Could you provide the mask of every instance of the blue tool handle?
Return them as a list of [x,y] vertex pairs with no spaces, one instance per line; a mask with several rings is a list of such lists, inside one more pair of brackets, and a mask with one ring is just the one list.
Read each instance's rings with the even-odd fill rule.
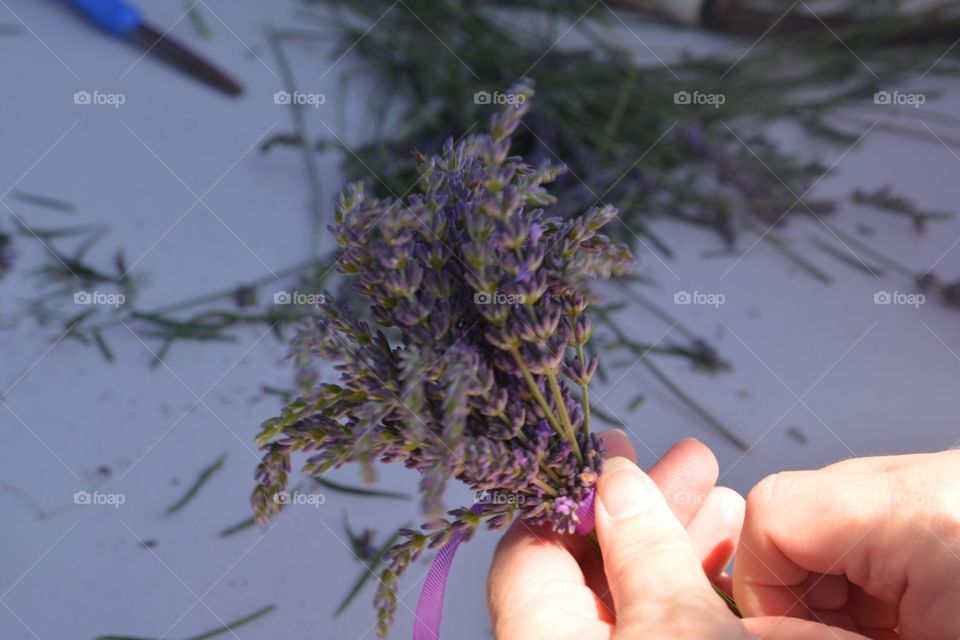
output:
[[119,36],[124,36],[143,24],[142,14],[136,9],[122,0],[69,0],[71,4],[85,15],[98,26],[112,34]]

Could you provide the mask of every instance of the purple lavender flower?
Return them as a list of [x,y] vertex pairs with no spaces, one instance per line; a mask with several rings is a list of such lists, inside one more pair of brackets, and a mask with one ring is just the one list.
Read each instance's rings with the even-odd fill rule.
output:
[[579,505],[572,499],[566,496],[561,496],[554,500],[554,509],[556,513],[565,516],[569,516],[574,513],[575,513]]
[[[555,202],[545,187],[565,170],[555,165],[530,166],[510,154],[511,136],[531,103],[532,85],[523,82],[510,91],[525,98],[492,118],[490,133],[446,143],[440,156],[417,156],[420,192],[403,200],[371,198],[360,183],[348,186],[341,194],[331,232],[342,250],[336,265],[368,307],[367,319],[358,318],[344,306],[329,304],[300,328],[291,350],[303,390],[301,396],[265,424],[257,440],[265,451],[252,501],[261,524],[280,508],[274,497],[286,487],[295,451],[309,454],[303,472],[319,476],[350,461],[360,463],[372,479],[374,462],[400,462],[420,472],[423,509],[434,518],[423,531],[404,531],[405,540],[388,552],[377,595],[381,635],[385,635],[393,616],[398,576],[426,549],[442,546],[459,532],[467,542],[482,524],[492,529],[504,528],[515,517],[549,525],[556,531],[573,532],[577,509],[591,494],[602,464],[602,443],[591,431],[588,386],[599,361],[585,350],[593,328],[587,316],[591,281],[624,272],[634,262],[627,248],[598,232],[618,214],[611,206],[596,207],[573,219],[548,218],[544,209]],[[518,498],[478,502],[474,509],[454,509],[441,518],[444,487],[455,479],[477,493]],[[335,362],[339,381],[320,381],[317,363]]]
[[681,134],[683,138],[687,143],[693,152],[697,154],[704,154],[707,150],[704,140],[703,129],[700,123],[695,123],[688,126],[682,130]]

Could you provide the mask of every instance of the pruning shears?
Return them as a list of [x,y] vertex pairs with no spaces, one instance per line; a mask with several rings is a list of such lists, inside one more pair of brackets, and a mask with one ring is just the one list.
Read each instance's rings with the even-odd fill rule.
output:
[[123,0],[68,0],[66,1],[96,25],[111,35],[128,41],[156,55],[169,64],[185,72],[209,86],[233,96],[242,94],[242,87],[235,80],[159,30],[145,22],[140,11]]

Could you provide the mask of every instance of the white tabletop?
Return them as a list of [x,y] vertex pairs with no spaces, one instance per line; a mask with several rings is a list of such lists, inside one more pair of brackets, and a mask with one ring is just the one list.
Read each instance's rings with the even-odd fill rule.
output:
[[[108,335],[119,361],[109,365],[96,352],[25,319],[0,333],[0,390],[9,390],[0,412],[0,507],[5,515],[0,532],[0,632],[1,638],[86,639],[102,634],[186,638],[274,602],[280,608],[268,617],[236,631],[236,638],[369,638],[374,636],[370,586],[341,618],[331,615],[362,567],[345,546],[342,518],[348,508],[353,526],[375,528],[380,537],[417,516],[413,504],[329,494],[321,508],[289,509],[266,534],[253,529],[223,540],[216,533],[247,515],[258,425],[278,409],[278,399],[261,393],[260,385],[290,386],[290,372],[280,361],[286,347],[259,329],[244,330],[234,344],[177,345],[159,369],[149,369],[150,353],[138,337],[122,326]],[[181,2],[141,1],[150,18],[242,79],[248,90],[238,101],[220,96],[121,43],[102,37],[54,2],[0,0],[0,23],[22,24],[19,35],[0,36],[0,194],[16,215],[39,228],[105,222],[113,231],[90,255],[103,263],[121,246],[137,272],[150,275],[139,302],[151,307],[262,276],[306,257],[309,192],[301,155],[292,148],[261,154],[255,147],[264,137],[291,130],[290,111],[272,100],[283,83],[264,36],[264,22],[296,26],[294,3],[210,0],[198,4],[213,34],[204,40],[184,16]],[[958,441],[960,316],[933,300],[918,308],[873,304],[875,291],[913,291],[908,281],[864,275],[813,250],[807,239],[823,230],[816,221],[796,220],[785,234],[835,277],[828,287],[798,271],[765,244],[742,238],[743,258],[704,259],[700,252],[717,248],[717,239],[676,223],[661,222],[655,227],[684,258],[664,261],[642,250],[640,271],[662,284],[646,293],[719,347],[734,371],[714,376],[692,372],[686,362],[662,357],[656,361],[681,386],[755,446],[746,455],[715,434],[625,354],[609,356],[610,384],[597,386],[605,409],[626,419],[644,465],[681,437],[696,436],[715,447],[726,484],[744,492],[765,475],[779,470],[815,467],[848,456],[942,449]],[[872,188],[890,183],[928,209],[950,209],[957,200],[960,158],[935,138],[908,140],[877,127],[854,149],[824,147],[823,161],[837,166],[812,194],[842,196],[858,186]],[[349,144],[365,131],[362,80],[344,97],[338,83],[356,61],[325,45],[287,46],[302,91],[324,93],[327,103],[306,112],[311,132],[320,138],[340,137]],[[934,263],[938,273],[960,279],[960,220],[935,224],[925,236],[914,233],[904,219],[844,204],[834,223],[850,231],[863,222],[877,231],[870,241],[920,271]],[[497,537],[483,534],[460,550],[451,578],[444,627],[447,638],[487,638],[490,634],[484,601],[485,572]],[[32,291],[24,271],[43,256],[37,244],[20,240],[17,271],[0,285],[3,317],[19,311],[17,300]],[[164,513],[204,467],[226,452],[226,466],[182,512]],[[414,567],[402,584],[395,637],[408,637],[423,566]],[[623,314],[639,339],[656,340],[669,328],[641,308]],[[15,200],[17,190],[61,198],[78,206],[74,215],[50,211]],[[675,291],[722,293],[727,301],[720,307],[672,305]],[[77,490],[124,495],[121,507],[73,505]],[[645,43],[668,61],[677,38],[638,26]],[[78,90],[125,96],[120,107],[73,104]],[[342,182],[334,155],[318,159],[328,200]],[[414,491],[417,478],[400,468],[383,468],[382,485]],[[923,107],[949,112],[957,106],[957,82],[940,83],[945,95]],[[870,103],[859,116],[867,125],[886,115]],[[341,100],[355,107],[344,124],[334,116]],[[639,391],[648,399],[634,414],[626,406]],[[359,482],[354,468],[330,476],[344,482]],[[454,507],[470,498],[458,487],[448,495]],[[11,229],[14,214],[0,207],[1,228]],[[950,132],[929,121],[944,141]]]

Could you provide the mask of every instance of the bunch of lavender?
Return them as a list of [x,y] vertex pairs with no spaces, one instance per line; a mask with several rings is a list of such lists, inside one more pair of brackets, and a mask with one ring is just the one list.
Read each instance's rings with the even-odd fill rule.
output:
[[[622,274],[634,262],[627,248],[598,233],[618,212],[606,205],[572,218],[546,218],[543,208],[556,202],[544,187],[565,170],[547,163],[535,168],[510,155],[511,136],[529,107],[533,93],[530,83],[521,83],[512,90],[524,98],[492,118],[490,134],[472,136],[459,143],[447,142],[441,156],[416,156],[421,193],[403,200],[370,198],[359,183],[349,186],[340,197],[332,232],[343,251],[336,264],[368,306],[372,326],[343,306],[328,304],[300,329],[291,350],[303,391],[278,417],[267,421],[257,441],[265,451],[251,501],[261,524],[280,509],[278,494],[287,485],[293,452],[309,452],[303,472],[317,477],[347,462],[359,462],[371,475],[373,462],[401,462],[422,474],[421,487],[424,511],[436,517],[420,531],[403,530],[403,540],[387,552],[376,598],[381,636],[386,634],[394,613],[398,577],[425,549],[441,547],[457,534],[468,541],[482,524],[498,530],[518,516],[566,533],[575,530],[578,507],[588,501],[601,468],[602,443],[590,430],[589,384],[600,360],[585,349],[593,329],[587,314],[590,280]],[[448,480],[459,480],[481,496],[473,509],[454,509],[442,518],[441,494]],[[339,382],[320,381],[316,361],[336,362]]]

